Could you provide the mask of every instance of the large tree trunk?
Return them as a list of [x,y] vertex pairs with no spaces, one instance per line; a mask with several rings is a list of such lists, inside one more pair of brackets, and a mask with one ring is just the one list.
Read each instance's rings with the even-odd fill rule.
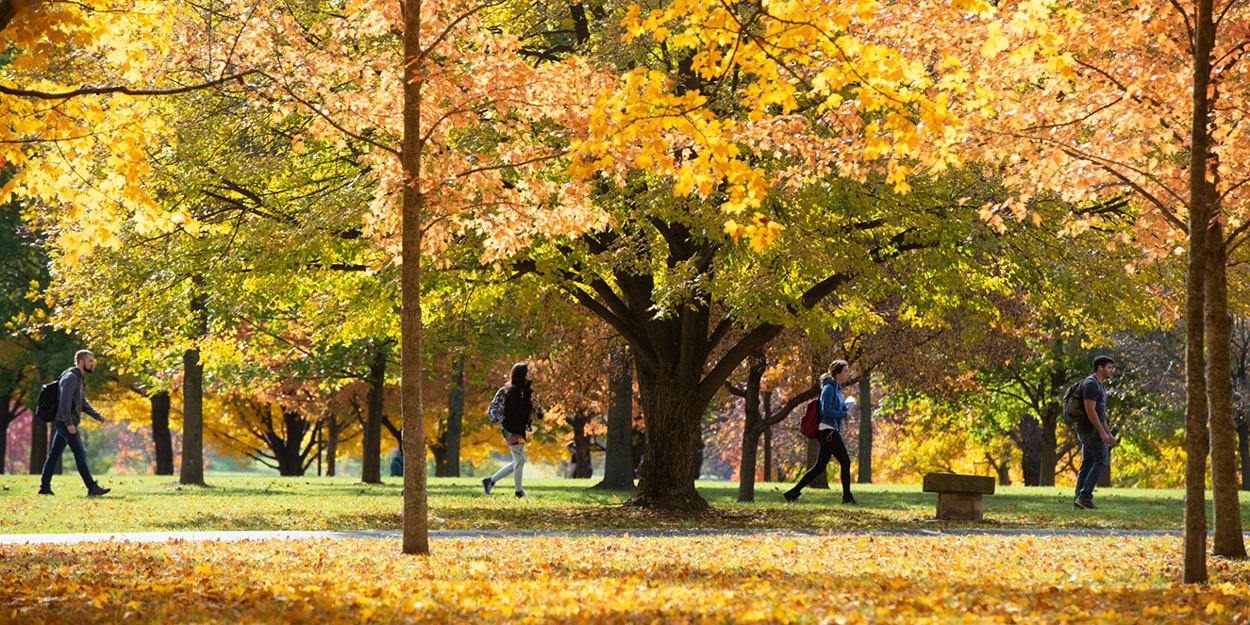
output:
[[1058,429],[1062,411],[1061,400],[1067,386],[1068,370],[1064,363],[1064,344],[1061,332],[1054,332],[1054,339],[1051,344],[1051,360],[1053,367],[1049,376],[1048,393],[1040,397],[1042,408],[1038,416],[1041,428],[1040,449],[1040,468],[1038,480],[1040,486],[1055,486],[1056,467],[1058,460]]
[[873,435],[871,383],[870,371],[866,370],[862,372],[859,384],[859,401],[860,421],[858,437],[857,482],[863,484],[872,484],[872,457]]
[[189,349],[184,352],[183,357],[184,376],[183,383],[183,426],[182,441],[183,451],[179,482],[186,485],[205,485],[203,459],[203,414],[202,407],[203,367],[200,362],[198,349]]
[[635,364],[648,439],[647,457],[643,463],[637,491],[628,503],[635,505],[660,505],[690,512],[702,512],[710,507],[696,490],[698,443],[701,439],[700,425],[708,402],[689,390],[698,386],[702,367],[684,367],[679,372],[670,366],[660,369],[636,357]]
[[572,464],[570,477],[576,479],[589,479],[591,475],[590,457],[591,451],[589,438],[586,433],[586,427],[593,417],[584,409],[575,410],[571,424],[573,436],[573,453],[571,459]]
[[266,434],[269,446],[278,464],[278,469],[281,476],[294,477],[303,476],[305,472],[303,440],[311,425],[299,412],[284,409],[283,414],[285,437],[280,436],[272,428]]
[[[21,401],[5,395],[4,400],[3,412],[0,412],[0,475],[5,472],[7,456],[7,444],[8,430],[10,425],[17,417],[23,407]],[[37,418],[32,415],[32,420],[38,420]]]
[[1036,486],[1040,485],[1041,461],[1041,446],[1042,430],[1035,416],[1026,412],[1021,418],[1018,425],[1017,443],[1021,451],[1021,465],[1023,482],[1025,486]]
[[453,373],[448,394],[448,414],[445,435],[445,477],[460,477],[460,459],[459,455],[465,402],[465,368],[463,355],[457,355],[453,361]]
[[[185,351],[183,355],[184,378],[183,383],[183,410],[182,459],[179,482],[185,485],[205,485],[203,457],[203,370],[198,346]],[[201,293],[193,297],[189,306],[189,313],[194,325],[193,332],[194,340],[199,340],[207,336],[206,296]],[[204,276],[196,274],[192,278],[193,285],[197,292],[204,286]]]
[[593,488],[612,490],[634,490],[633,429],[633,385],[632,366],[627,347],[616,342],[609,350],[608,375],[609,402],[607,420],[607,437],[604,466],[604,479]]
[[1227,261],[1222,223],[1217,219],[1212,221],[1208,234],[1208,248],[1205,284],[1205,325],[1209,355],[1207,369],[1207,387],[1210,422],[1210,444],[1214,521],[1213,554],[1226,557],[1245,558],[1246,552],[1242,530],[1236,466],[1236,427],[1233,419],[1231,365],[1231,341],[1232,323],[1228,311],[1228,299],[1226,269]]
[[423,376],[421,286],[421,254],[425,197],[421,185],[422,164],[421,107],[423,73],[419,61],[423,56],[421,37],[423,0],[409,0],[404,6],[404,52],[402,168],[405,177],[402,194],[401,235],[401,392],[404,464],[404,503],[402,552],[408,554],[429,554],[425,439],[422,390]]
[[447,465],[447,434],[444,429],[438,436],[432,439],[427,437],[427,446],[435,462],[434,473],[434,477],[446,477]]
[[169,419],[171,404],[171,399],[168,391],[160,391],[150,396],[152,437],[154,445],[155,464],[154,475],[174,475],[174,462],[172,440],[172,436],[169,425]]
[[47,424],[40,419],[32,416],[29,474],[34,475],[40,475],[49,451],[49,429]]
[[366,401],[366,416],[362,436],[362,474],[361,479],[362,483],[377,484],[381,483],[381,447],[383,404],[385,389],[386,370],[388,361],[388,345],[384,342],[374,347],[373,360],[369,367],[368,380],[369,391]]
[[1185,448],[1186,454],[1184,528],[1182,577],[1184,583],[1204,583],[1208,578],[1206,563],[1206,519],[1205,504],[1206,460],[1209,449],[1207,418],[1208,414],[1204,341],[1204,303],[1208,224],[1215,207],[1215,189],[1207,180],[1210,151],[1209,122],[1209,93],[1215,32],[1212,0],[1197,0],[1194,21],[1190,177],[1190,200],[1188,224],[1188,247],[1185,320],[1186,326],[1186,396]]

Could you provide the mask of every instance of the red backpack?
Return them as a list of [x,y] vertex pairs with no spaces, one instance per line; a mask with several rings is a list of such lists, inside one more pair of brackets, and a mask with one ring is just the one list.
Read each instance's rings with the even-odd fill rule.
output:
[[800,422],[800,432],[806,437],[813,440],[819,436],[819,425],[821,420],[820,413],[820,398],[818,397],[808,402]]

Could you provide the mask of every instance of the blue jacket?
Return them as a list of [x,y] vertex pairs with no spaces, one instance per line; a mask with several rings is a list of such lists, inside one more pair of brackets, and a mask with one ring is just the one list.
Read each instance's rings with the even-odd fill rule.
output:
[[840,434],[842,422],[848,415],[841,387],[834,379],[827,379],[822,381],[822,387],[820,399],[821,417],[821,423],[829,425]]

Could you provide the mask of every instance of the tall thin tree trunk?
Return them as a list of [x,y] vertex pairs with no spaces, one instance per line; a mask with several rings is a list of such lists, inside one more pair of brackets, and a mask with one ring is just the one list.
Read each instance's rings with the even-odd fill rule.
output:
[[740,453],[738,502],[754,502],[754,492],[757,451],[760,437],[764,430],[760,408],[761,381],[767,368],[767,363],[764,348],[752,352],[748,358],[748,372],[744,398],[744,421]]
[[174,475],[174,469],[172,439],[169,424],[171,401],[168,391],[160,391],[150,396],[152,436],[154,445],[155,464],[154,475]]
[[465,400],[465,369],[464,358],[462,354],[457,354],[453,361],[453,372],[448,397],[448,414],[445,434],[446,438],[445,471],[447,477],[460,477],[460,449]]
[[865,370],[861,374],[859,385],[859,398],[860,423],[858,437],[857,482],[863,484],[872,484],[872,457],[873,435],[871,382],[870,371]]
[[609,348],[608,377],[609,402],[607,420],[607,436],[604,466],[604,478],[594,488],[610,490],[634,490],[633,433],[633,395],[632,362],[627,348],[619,339]]
[[1213,219],[1208,234],[1208,246],[1205,289],[1205,324],[1208,351],[1207,386],[1210,426],[1210,443],[1214,522],[1212,554],[1227,557],[1246,558],[1246,551],[1243,536],[1237,480],[1236,451],[1236,428],[1233,418],[1231,368],[1231,344],[1232,322],[1228,312],[1228,300],[1226,266],[1227,260],[1222,223],[1217,219]]
[[327,417],[326,426],[326,435],[327,437],[325,450],[326,460],[326,469],[325,476],[332,477],[336,475],[336,463],[337,449],[341,433],[341,425],[336,414],[331,412]]
[[401,239],[402,250],[401,285],[401,390],[404,463],[404,504],[402,553],[429,554],[425,439],[422,390],[423,375],[421,287],[424,191],[421,187],[422,175],[421,105],[423,72],[420,62],[423,52],[420,39],[423,0],[409,0],[404,6],[404,84],[403,133],[401,159],[405,179],[402,192]]
[[1240,470],[1241,476],[1240,489],[1244,491],[1250,491],[1250,420],[1243,415],[1236,423],[1238,440],[1238,454],[1240,458],[1241,465]]
[[388,360],[388,346],[385,341],[374,346],[373,359],[370,365],[368,375],[368,395],[366,401],[366,415],[362,437],[362,472],[361,479],[362,483],[377,484],[381,483],[381,448],[383,405],[385,389],[386,371]]
[[[197,346],[186,350],[183,355],[184,378],[183,383],[183,423],[182,446],[183,450],[179,482],[185,485],[205,485],[203,455],[203,366],[200,360],[200,353]],[[190,302],[189,311],[193,326],[193,341],[199,341],[207,336],[206,298],[204,294],[198,292],[204,285],[204,277],[198,274],[192,277],[192,283],[197,292]]]
[[1186,307],[1186,405],[1185,448],[1186,454],[1184,531],[1182,577],[1184,583],[1204,583],[1208,578],[1206,563],[1206,519],[1205,504],[1206,460],[1209,449],[1207,422],[1208,407],[1207,402],[1204,321],[1204,305],[1208,223],[1214,209],[1215,191],[1207,181],[1210,146],[1209,126],[1210,104],[1208,100],[1215,32],[1212,0],[1197,0],[1194,20],[1190,179]]
[[772,455],[772,427],[769,427],[764,430],[762,438],[763,440],[763,482],[770,482],[775,481],[773,478],[773,471],[772,466],[773,462]]

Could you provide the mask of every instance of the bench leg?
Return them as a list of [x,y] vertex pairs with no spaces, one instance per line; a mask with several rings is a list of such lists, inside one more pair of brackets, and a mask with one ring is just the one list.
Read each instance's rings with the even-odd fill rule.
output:
[[977,494],[947,492],[949,493],[938,493],[937,519],[944,520],[975,521],[982,520],[983,515],[982,500],[982,494]]

